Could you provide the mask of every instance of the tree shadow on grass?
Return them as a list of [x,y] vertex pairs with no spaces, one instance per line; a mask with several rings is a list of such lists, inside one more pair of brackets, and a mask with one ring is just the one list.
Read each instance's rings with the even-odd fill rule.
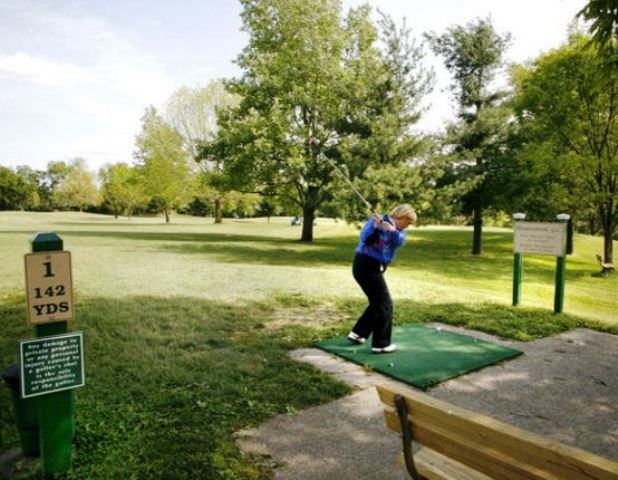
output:
[[[123,299],[83,298],[76,305],[77,319],[69,325],[72,331],[83,330],[85,340],[86,387],[76,390],[76,460],[71,478],[266,478],[264,468],[241,457],[234,443],[233,432],[255,424],[279,413],[292,412],[339,397],[349,392],[348,388],[306,365],[295,363],[286,355],[289,349],[302,343],[303,332],[292,339],[265,329],[274,307],[264,304],[233,305],[187,298],[128,297]],[[23,296],[0,299],[0,321],[3,326],[0,357],[6,366],[16,361],[16,340],[35,336],[23,320]],[[18,441],[9,409],[2,408],[0,432],[8,447]],[[2,389],[0,400],[4,407],[9,401],[6,389]]]
[[[158,231],[154,232],[146,231],[124,231],[120,230],[112,231],[108,230],[104,231],[94,230],[78,230],[56,231],[56,233],[65,239],[73,237],[92,238],[109,238],[122,240],[141,241],[170,242],[209,242],[213,243],[220,242],[251,242],[262,243],[260,242],[291,244],[312,245],[309,243],[304,243],[294,239],[287,239],[279,237],[247,234],[205,233],[177,232],[172,232]],[[11,231],[10,234],[20,234],[31,236],[33,231]],[[315,244],[321,243],[316,240]]]
[[[152,242],[154,247],[162,251],[190,255],[215,255],[218,261],[232,263],[240,263],[303,266],[328,265],[350,265],[357,240],[355,236],[328,237],[319,239],[311,243],[271,236],[207,233],[143,232],[108,231],[68,231],[59,233],[67,244],[72,237],[85,238],[102,238],[141,242]],[[30,232],[10,232],[26,234]]]
[[[420,270],[427,270],[451,276],[453,272],[464,278],[483,278],[490,279],[499,276],[507,278],[513,276],[513,232],[486,232],[483,236],[484,254],[477,256],[471,254],[472,236],[469,230],[418,230],[412,235],[410,243],[398,253],[398,260],[405,264],[409,263]],[[523,265],[525,277],[533,280],[553,283],[556,265],[556,258],[551,256],[526,254]],[[566,270],[567,280],[591,275],[590,268],[580,262],[574,263],[567,257]]]
[[[292,321],[272,327],[276,312],[281,309],[294,309],[308,316],[321,314],[322,301],[296,296],[275,298],[263,303],[232,304],[179,297],[169,298],[138,296],[119,299],[81,297],[76,305],[77,319],[69,324],[71,330],[85,332],[86,387],[76,390],[76,459],[71,478],[268,478],[268,467],[243,458],[234,444],[234,432],[259,423],[277,414],[295,412],[308,406],[328,402],[349,392],[348,388],[306,365],[292,361],[287,353],[290,349],[311,346],[317,340],[343,336],[364,306],[362,299],[330,300],[341,315],[317,327]],[[531,309],[515,309],[497,305],[433,304],[399,300],[395,307],[396,323],[440,321],[523,340],[555,333],[589,323],[575,317]],[[24,294],[0,297],[0,323],[4,326],[0,342],[0,358],[5,366],[17,360],[16,340],[33,337],[32,328],[24,323]],[[0,451],[18,443],[9,409],[1,408]],[[9,404],[7,389],[0,389],[0,402],[4,406]]]
[[[126,231],[62,231],[63,238],[79,237],[107,238],[139,242],[152,242],[157,250],[188,255],[205,255],[214,256],[218,262],[278,265],[305,267],[326,266],[350,266],[357,243],[357,237],[352,235],[320,238],[311,243],[272,236],[208,233],[148,232]],[[397,253],[394,266],[398,269],[432,273],[463,281],[486,280],[508,280],[513,274],[512,232],[485,232],[484,237],[484,256],[471,256],[471,232],[467,230],[443,229],[415,229],[409,232],[409,240]],[[555,258],[545,256],[527,255],[524,262],[524,273],[527,280],[552,284],[555,276]],[[591,272],[583,263],[570,263],[567,258],[566,281],[590,276]]]

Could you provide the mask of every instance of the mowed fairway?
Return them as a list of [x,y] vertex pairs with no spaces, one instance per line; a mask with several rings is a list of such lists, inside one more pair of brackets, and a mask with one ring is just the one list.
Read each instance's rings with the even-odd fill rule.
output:
[[[54,231],[64,239],[64,247],[72,253],[76,318],[69,328],[85,332],[87,386],[77,391],[77,432],[75,465],[69,478],[270,478],[271,472],[268,460],[242,458],[234,445],[233,432],[280,413],[288,413],[344,395],[349,389],[320,373],[288,360],[288,350],[345,333],[365,302],[350,272],[358,229],[330,219],[318,219],[312,244],[299,243],[300,229],[289,225],[289,218],[230,220],[215,226],[210,219],[174,216],[168,226],[159,218],[123,218],[81,213],[36,213],[0,212],[0,318],[2,325],[0,356],[4,367],[17,360],[17,339],[33,337],[33,329],[26,324],[23,256],[30,251],[29,239],[35,231]],[[583,325],[618,334],[618,275],[600,279],[594,255],[603,251],[601,237],[576,236],[575,254],[567,258],[566,290],[563,316],[552,314],[555,258],[529,255],[525,257],[522,307],[511,308],[512,274],[512,231],[505,229],[485,229],[483,257],[470,256],[471,229],[441,226],[412,228],[407,242],[386,274],[395,302],[396,323],[439,321],[461,325],[524,341]],[[5,387],[0,391],[0,452],[18,444]]]
[[[288,218],[230,220],[216,226],[211,219],[176,216],[168,226],[159,218],[115,219],[109,216],[74,213],[26,213],[2,212],[0,218],[2,275],[0,279],[0,289],[4,294],[23,291],[23,254],[28,253],[30,234],[39,231],[59,232],[73,256],[75,291],[81,297],[121,298],[142,295],[169,297],[178,296],[232,303],[269,300],[275,295],[301,295],[316,299],[361,298],[361,294],[349,271],[358,231],[355,227],[329,219],[318,219],[313,245],[299,242],[300,228],[290,226]],[[394,299],[431,303],[494,303],[510,306],[512,287],[512,233],[505,229],[485,229],[484,239],[485,253],[480,258],[470,255],[471,230],[467,228],[445,227],[420,227],[410,231],[408,243],[398,253],[395,263],[387,273]],[[594,259],[595,254],[602,252],[602,238],[577,235],[575,242],[575,254],[568,257],[564,312],[611,324],[618,324],[617,277],[599,278],[593,276],[599,269]],[[527,255],[524,260],[523,306],[553,309],[555,262],[553,257]]]

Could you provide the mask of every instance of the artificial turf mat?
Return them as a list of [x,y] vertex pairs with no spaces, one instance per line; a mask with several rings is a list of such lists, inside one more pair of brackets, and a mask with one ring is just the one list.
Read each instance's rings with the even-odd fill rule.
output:
[[317,347],[364,366],[424,390],[443,381],[522,354],[521,351],[468,336],[443,330],[438,328],[432,328],[416,324],[407,324],[393,328],[392,340],[398,347],[396,352],[388,354],[371,354],[371,339],[360,345],[351,344],[346,338],[327,340],[317,343]]

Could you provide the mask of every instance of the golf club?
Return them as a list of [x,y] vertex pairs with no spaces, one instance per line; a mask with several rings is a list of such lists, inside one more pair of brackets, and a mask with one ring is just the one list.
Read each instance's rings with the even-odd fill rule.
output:
[[[358,189],[351,181],[343,172],[332,159],[328,158],[321,150],[318,154],[318,158],[322,160],[326,160],[334,169],[339,175],[350,187],[366,206],[372,216],[377,214],[371,205],[360,192]],[[319,145],[319,141],[313,138],[309,140],[309,145],[313,147]]]

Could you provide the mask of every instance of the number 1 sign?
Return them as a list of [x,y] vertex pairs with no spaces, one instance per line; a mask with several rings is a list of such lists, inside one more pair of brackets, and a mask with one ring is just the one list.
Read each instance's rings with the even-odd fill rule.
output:
[[71,320],[73,319],[73,310],[71,263],[70,251],[60,251],[58,252],[35,253],[25,255],[26,286],[28,310],[28,323],[33,324],[40,324]]

